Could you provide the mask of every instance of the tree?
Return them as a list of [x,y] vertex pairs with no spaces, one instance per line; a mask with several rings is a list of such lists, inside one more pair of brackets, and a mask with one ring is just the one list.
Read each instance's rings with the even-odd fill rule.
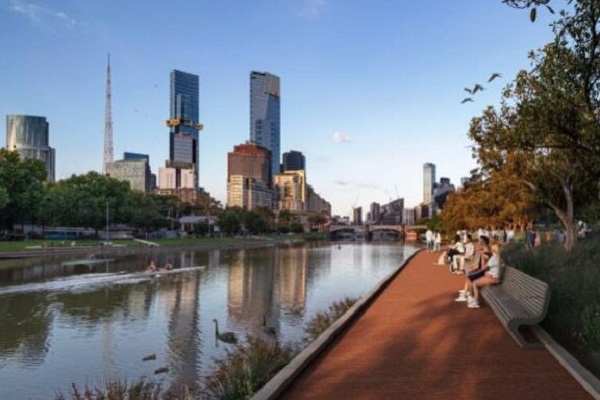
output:
[[92,228],[98,231],[106,226],[106,212],[108,208],[110,223],[129,222],[132,217],[132,197],[128,182],[121,181],[93,172],[89,172],[84,175],[73,175],[69,178],[58,182],[48,188],[46,201],[40,203],[54,212],[52,219],[55,224],[67,226],[79,226]]
[[321,213],[311,213],[308,217],[308,221],[312,228],[315,225],[320,232],[322,229],[322,225],[328,222],[328,217],[325,215]]
[[244,212],[242,218],[244,226],[249,233],[254,234],[260,234],[267,231],[269,227],[268,222],[263,216],[253,209],[252,211],[248,211]]
[[294,219],[289,209],[280,209],[277,217],[278,223],[278,228],[281,229],[283,228],[285,230],[290,231],[293,220]]
[[43,164],[41,161],[28,159],[22,160],[17,152],[0,149],[0,210],[2,210],[0,217],[0,226],[4,226],[11,229],[15,223],[31,223],[35,222],[36,212],[37,207],[44,194],[43,187],[43,183],[46,178],[47,173]]
[[234,235],[240,233],[242,228],[243,210],[239,207],[227,207],[219,213],[218,218],[219,226],[222,232],[228,235]]

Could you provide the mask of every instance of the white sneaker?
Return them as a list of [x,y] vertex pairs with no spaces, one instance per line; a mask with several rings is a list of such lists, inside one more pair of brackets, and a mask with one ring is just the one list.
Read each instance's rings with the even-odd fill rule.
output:
[[465,297],[467,297],[467,301],[470,302],[474,302],[475,300],[475,298],[471,295],[469,294]]
[[467,305],[468,308],[477,309],[475,308],[480,308],[480,306],[478,302],[474,301],[472,302],[468,302]]
[[467,297],[463,295],[460,295],[453,301],[458,302],[467,302],[468,300],[468,298]]

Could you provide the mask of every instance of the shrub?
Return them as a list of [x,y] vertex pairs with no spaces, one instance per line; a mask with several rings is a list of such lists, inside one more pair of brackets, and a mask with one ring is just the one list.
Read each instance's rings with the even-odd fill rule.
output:
[[591,356],[600,352],[600,282],[600,237],[592,237],[581,240],[572,252],[566,252],[561,246],[554,244],[545,244],[531,251],[526,250],[523,245],[510,245],[501,253],[505,263],[519,269],[548,283],[551,291],[550,303],[547,317],[541,324],[554,338],[575,355],[579,357],[581,362],[596,373],[600,373],[600,363]]
[[[196,398],[193,390],[186,386],[182,385],[172,386],[164,392],[159,382],[149,381],[142,379],[130,382],[118,380],[107,379],[103,384],[94,386],[88,385],[80,387],[73,383],[70,398],[75,400],[191,400]],[[56,395],[56,400],[65,400],[69,398],[58,391]]]
[[236,345],[234,350],[229,351],[225,359],[217,361],[216,368],[207,379],[206,391],[209,398],[224,399],[240,399],[249,398],[263,386],[281,369],[290,362],[296,352],[290,344],[283,346],[277,343],[272,344],[258,338],[247,337],[246,343]]
[[330,305],[327,311],[317,313],[306,325],[304,338],[305,342],[312,342],[347,311],[351,307],[355,304],[358,298],[351,298],[347,297],[342,300],[334,303]]

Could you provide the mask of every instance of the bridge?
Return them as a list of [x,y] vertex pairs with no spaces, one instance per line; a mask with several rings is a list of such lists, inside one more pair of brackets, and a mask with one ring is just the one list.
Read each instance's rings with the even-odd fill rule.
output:
[[372,225],[330,225],[328,230],[331,236],[357,235],[362,236],[376,232],[395,232],[398,236],[403,237],[407,240],[412,241],[418,240],[418,232],[428,229],[425,225],[412,225],[390,224],[374,224]]

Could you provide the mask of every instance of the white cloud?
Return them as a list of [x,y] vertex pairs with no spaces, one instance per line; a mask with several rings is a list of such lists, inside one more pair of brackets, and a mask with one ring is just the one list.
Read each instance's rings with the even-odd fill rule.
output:
[[336,143],[347,143],[351,142],[351,140],[349,136],[343,133],[339,132],[335,132],[332,137],[332,140]]
[[32,3],[27,2],[23,0],[9,0],[9,10],[19,14],[21,14],[28,18],[30,22],[43,25],[50,27],[58,25],[69,30],[74,30],[78,24],[76,20],[64,12],[45,7]]
[[303,7],[299,12],[299,16],[306,18],[316,18],[320,16],[326,6],[327,0],[305,0]]

